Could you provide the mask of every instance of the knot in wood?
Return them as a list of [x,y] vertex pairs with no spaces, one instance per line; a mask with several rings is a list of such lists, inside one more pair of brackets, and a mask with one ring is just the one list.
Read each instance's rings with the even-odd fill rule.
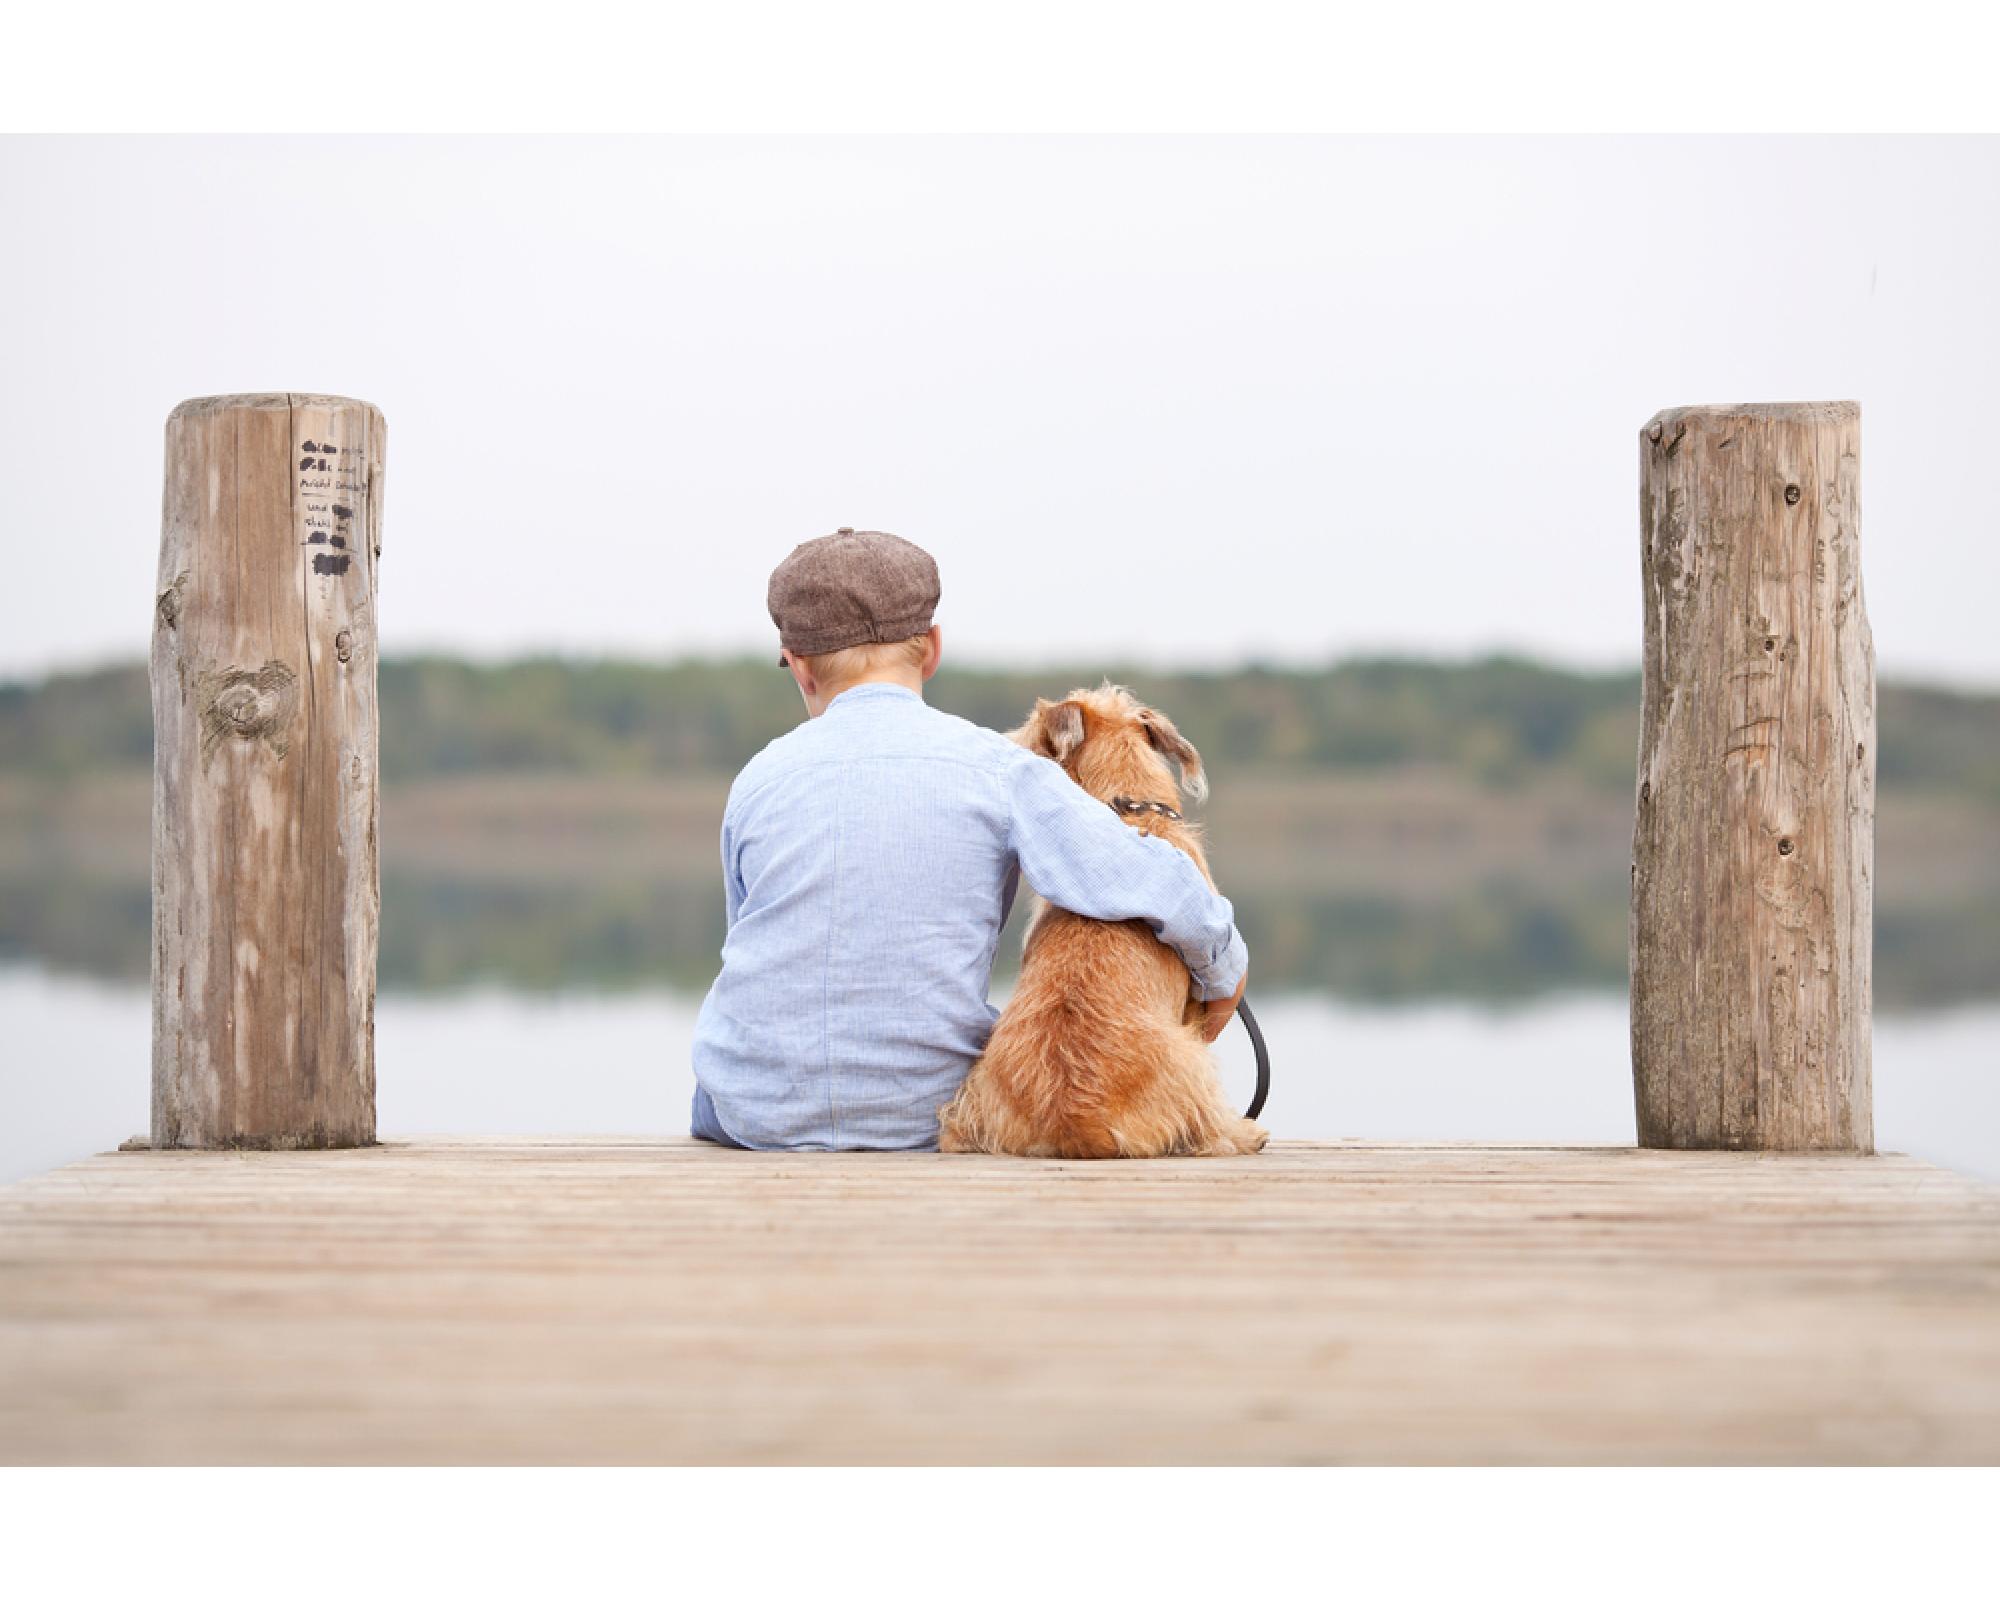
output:
[[334,643],[337,658],[341,663],[346,663],[350,660],[352,651],[352,636],[348,630],[344,629],[337,633]]
[[1801,490],[1797,484],[1788,484],[1784,491],[1784,498],[1787,505],[1795,505],[1799,503],[1801,496]]
[[240,733],[258,719],[259,712],[259,698],[255,689],[245,683],[229,687],[218,696],[216,704],[217,710],[227,717]]
[[204,673],[198,685],[198,704],[203,726],[203,755],[224,739],[263,740],[281,757],[287,748],[284,733],[296,709],[298,694],[297,674],[282,662],[270,661],[254,671],[236,668]]
[[1794,849],[1793,841],[1787,837],[1781,837],[1778,842],[1777,848],[1779,856],[1788,856],[1792,854]]

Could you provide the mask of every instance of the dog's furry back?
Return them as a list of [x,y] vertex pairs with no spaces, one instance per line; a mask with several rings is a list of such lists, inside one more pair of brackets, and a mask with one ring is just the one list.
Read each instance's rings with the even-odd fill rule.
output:
[[[1267,1135],[1228,1106],[1201,1031],[1202,1008],[1190,998],[1187,967],[1144,923],[1103,924],[1043,904],[1030,925],[1017,989],[961,1090],[940,1114],[940,1149],[1054,1157],[1096,1157],[1251,1153],[1262,1147]],[[1165,757],[1174,758],[1191,793],[1205,792],[1200,756],[1165,718],[1110,685],[1043,703],[1011,737],[1062,764],[1087,791],[1106,801],[1117,796],[1169,804],[1178,797]],[[1208,875],[1198,836],[1192,825],[1144,812],[1137,824],[1187,851]]]

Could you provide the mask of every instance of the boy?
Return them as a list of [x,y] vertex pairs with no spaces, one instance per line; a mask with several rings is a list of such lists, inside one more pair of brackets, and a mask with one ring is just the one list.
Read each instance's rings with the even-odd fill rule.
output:
[[765,1150],[934,1149],[938,1115],[981,1052],[998,1014],[986,998],[993,956],[1021,874],[1054,905],[1102,921],[1142,920],[1185,959],[1213,1041],[1243,994],[1248,958],[1229,906],[1182,851],[1128,827],[1052,761],[925,704],[921,688],[940,665],[939,572],[928,553],[890,534],[844,530],[801,545],[771,574],[767,604],[809,720],[756,755],[732,784],[722,828],[727,928],[721,972],[702,1005],[694,1040],[693,1134],[718,1143]]

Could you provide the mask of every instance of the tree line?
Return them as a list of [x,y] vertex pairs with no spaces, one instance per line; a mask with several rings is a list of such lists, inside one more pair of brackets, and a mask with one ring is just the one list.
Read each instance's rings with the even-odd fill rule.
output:
[[[1505,654],[1461,662],[1392,657],[1351,658],[1323,667],[1170,671],[1115,664],[1024,669],[949,665],[930,688],[932,703],[987,727],[1011,728],[1036,699],[1110,678],[1167,712],[1214,766],[1311,773],[1424,764],[1492,785],[1558,770],[1605,789],[1629,788],[1634,780],[1640,686],[1638,672],[1580,672]],[[802,715],[795,689],[770,658],[671,662],[541,657],[484,664],[446,655],[388,658],[380,668],[383,773],[387,781],[500,771],[614,775],[730,773]],[[151,760],[151,714],[145,667],[136,663],[0,685],[0,767],[9,773],[58,777],[143,767]],[[1886,682],[1878,692],[1879,780],[1887,786],[1954,793],[2000,806],[2000,696]]]

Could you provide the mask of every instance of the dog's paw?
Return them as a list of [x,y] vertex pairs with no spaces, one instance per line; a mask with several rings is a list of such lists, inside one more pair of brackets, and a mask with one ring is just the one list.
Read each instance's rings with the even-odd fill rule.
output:
[[1223,1157],[1254,1154],[1262,1150],[1268,1142],[1269,1134],[1252,1120],[1237,1118],[1225,1124],[1213,1134],[1205,1144],[1196,1144],[1171,1153],[1211,1157]]
[[1269,1133],[1258,1124],[1246,1118],[1238,1121],[1225,1139],[1233,1148],[1231,1153],[1247,1155],[1261,1152],[1269,1142]]

